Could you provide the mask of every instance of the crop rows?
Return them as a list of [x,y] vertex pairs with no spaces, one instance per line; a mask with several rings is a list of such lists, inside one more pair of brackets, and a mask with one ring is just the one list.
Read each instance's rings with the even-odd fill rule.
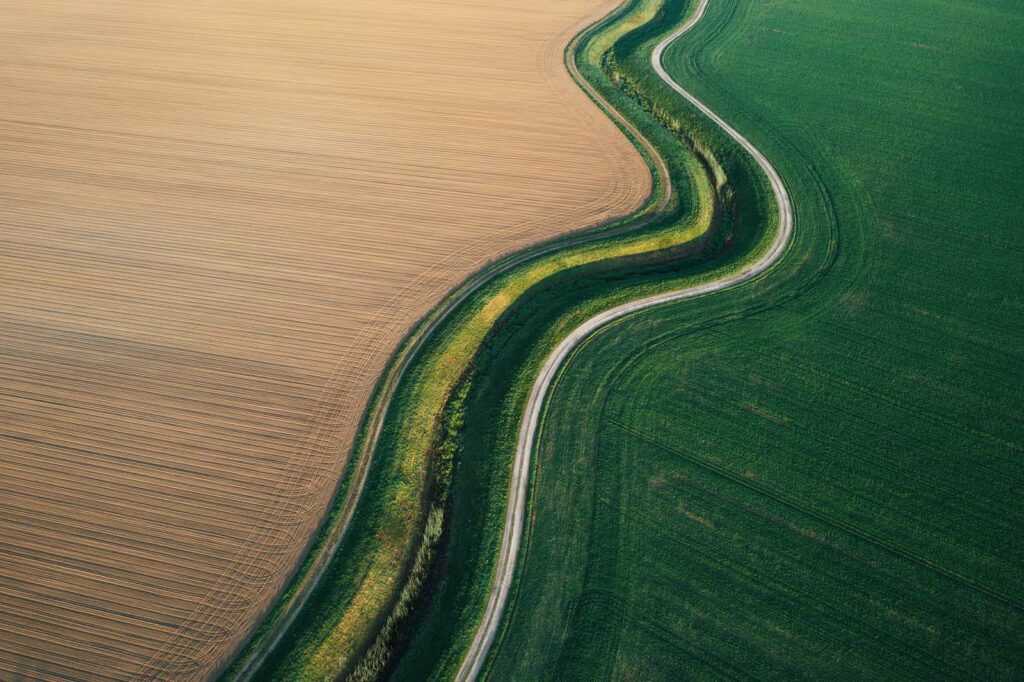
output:
[[756,286],[640,314],[597,336],[570,361],[550,399],[536,455],[530,524],[516,595],[488,669],[491,679],[715,679],[728,678],[1017,679],[1024,668],[1024,581],[1021,576],[1024,512],[1020,504],[1024,359],[1019,295],[1024,280],[1017,236],[1024,176],[1019,158],[1022,87],[1014,75],[1022,60],[1024,15],[1014,3],[903,3],[897,12],[863,1],[835,4],[796,0],[774,3],[713,1],[703,25],[665,55],[669,72],[761,148],[784,177],[796,210],[795,238],[787,260]]
[[646,165],[560,69],[563,33],[593,7],[581,0],[511,7],[484,3],[258,2],[205,3],[183,0],[170,3],[10,3],[0,11],[0,200],[0,459],[0,677],[196,679],[225,663],[280,590],[328,506],[374,381],[407,329],[462,278],[503,252],[634,209],[650,189]]

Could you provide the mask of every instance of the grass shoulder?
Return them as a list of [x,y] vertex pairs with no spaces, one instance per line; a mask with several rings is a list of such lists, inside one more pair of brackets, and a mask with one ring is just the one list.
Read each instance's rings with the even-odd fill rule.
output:
[[[453,293],[441,322],[415,330],[395,359],[415,345],[415,351],[387,403],[387,410],[372,452],[372,462],[360,491],[348,475],[317,543],[292,586],[309,576],[356,494],[360,498],[314,591],[259,672],[277,679],[315,679],[358,671],[367,678],[387,666],[400,673],[427,651],[417,642],[445,640],[445,650],[430,646],[445,669],[474,625],[488,579],[507,470],[508,435],[530,374],[548,349],[580,320],[616,303],[717,275],[754,257],[769,230],[767,189],[748,163],[665,89],[640,97],[651,41],[672,24],[665,12],[683,15],[686,3],[637,0],[575,43],[572,57],[600,99],[616,109],[665,161],[671,182],[655,183],[658,191],[673,187],[671,201],[652,200],[642,212],[583,236],[574,235],[516,256],[476,277],[471,294]],[[434,595],[457,583],[460,605],[450,627],[433,627],[435,608],[421,608],[424,588]],[[455,401],[462,401],[460,426],[454,429],[445,418]],[[249,646],[265,645],[275,615]],[[464,548],[451,541],[455,536],[476,538],[474,548]],[[476,519],[467,537],[460,525],[468,513]],[[485,454],[474,445],[486,442],[498,446]],[[409,616],[416,618],[417,638],[410,637]],[[368,440],[373,420],[367,418],[361,439]],[[609,49],[615,51],[613,69],[608,59]],[[470,511],[478,503],[483,515]],[[633,35],[644,29],[643,41]]]

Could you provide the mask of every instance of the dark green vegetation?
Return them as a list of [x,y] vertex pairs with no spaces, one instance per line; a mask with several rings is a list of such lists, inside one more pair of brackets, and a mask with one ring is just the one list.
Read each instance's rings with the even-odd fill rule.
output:
[[768,154],[785,178],[796,207],[796,241],[784,262],[759,284],[634,316],[600,332],[577,353],[554,389],[538,448],[522,574],[488,670],[499,679],[705,678],[1020,679],[1024,674],[1024,286],[1020,230],[1024,204],[1024,78],[1024,9],[1014,2],[849,2],[715,0],[702,24],[667,54],[668,70]]
[[[753,258],[773,238],[774,205],[763,179],[754,171],[752,163],[723,135],[702,120],[651,72],[648,59],[652,46],[688,12],[687,2],[670,2],[662,14],[614,42],[614,57],[593,48],[609,44],[605,38],[624,22],[636,25],[636,16],[649,18],[660,3],[638,0],[603,24],[578,46],[577,61],[584,77],[658,145],[669,162],[676,192],[683,198],[682,206],[661,221],[679,231],[704,211],[693,202],[712,202],[714,221],[706,237],[688,249],[659,253],[649,258],[607,261],[561,271],[532,287],[499,319],[476,355],[470,388],[464,403],[465,424],[452,479],[446,535],[429,584],[408,625],[396,661],[387,670],[394,679],[448,679],[457,671],[483,611],[497,554],[508,491],[508,476],[520,420],[528,392],[545,357],[568,332],[598,312],[657,291],[673,290],[710,278],[718,278]],[[698,188],[708,183],[716,185],[715,197],[702,196]],[[706,159],[704,165],[693,167],[694,156]]]
[[[674,200],[664,205],[655,198],[643,213],[581,238],[565,238],[556,252],[540,247],[506,271],[493,267],[485,284],[459,303],[428,337],[396,389],[359,504],[317,590],[256,675],[262,679],[323,679],[355,672],[368,679],[382,670],[422,677],[429,672],[452,672],[482,609],[504,506],[512,432],[533,373],[543,356],[568,330],[596,312],[626,300],[718,275],[709,260],[733,269],[763,248],[772,234],[765,212],[770,203],[761,179],[749,171],[747,160],[722,144],[715,132],[689,122],[681,106],[661,106],[666,96],[631,99],[600,70],[602,51],[587,40],[577,51],[579,66],[660,150],[669,151]],[[637,96],[647,70],[641,57],[616,66],[614,76]],[[353,484],[349,475],[326,527],[335,528]],[[266,643],[270,625],[263,628],[243,656],[256,655]],[[613,42],[617,22],[606,22],[593,38]],[[649,0],[638,0],[626,8],[629,17],[650,8]],[[493,396],[500,396],[505,418],[494,420]],[[233,680],[242,668],[239,663],[224,675]],[[311,556],[324,550],[320,542]]]

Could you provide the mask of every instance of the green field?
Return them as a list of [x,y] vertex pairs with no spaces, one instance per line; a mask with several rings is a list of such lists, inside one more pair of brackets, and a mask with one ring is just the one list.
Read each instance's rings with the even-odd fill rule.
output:
[[761,148],[783,174],[795,203],[797,237],[787,260],[762,282],[707,299],[666,306],[626,319],[594,337],[576,354],[553,391],[538,448],[521,577],[488,670],[497,679],[678,679],[683,678],[1022,679],[1024,670],[1024,277],[1020,231],[1024,209],[1024,8],[1012,1],[902,2],[787,0],[768,2],[714,0],[702,25],[671,49],[665,61],[672,74]]
[[[672,73],[765,151],[787,181],[796,209],[796,239],[783,262],[765,277],[724,293],[635,315],[601,331],[578,351],[555,387],[540,439],[519,581],[487,672],[496,678],[947,677],[1014,678],[1024,674],[1023,505],[1016,499],[1024,479],[1024,353],[1022,249],[1013,232],[1024,203],[1024,164],[1020,163],[1024,13],[1003,4],[907,2],[888,11],[866,2],[713,2],[705,20],[668,53]],[[265,679],[320,679],[351,671],[359,660],[395,679],[446,679],[457,669],[483,609],[496,556],[519,417],[539,365],[561,337],[592,314],[627,300],[719,277],[753,258],[772,236],[773,201],[751,161],[656,78],[647,61],[652,46],[688,13],[686,1],[633,0],[580,43],[575,53],[581,73],[666,156],[677,202],[639,217],[638,230],[535,258],[495,276],[431,333],[394,394],[360,504],[320,587],[258,677]],[[442,523],[440,536],[421,541],[428,512]]]

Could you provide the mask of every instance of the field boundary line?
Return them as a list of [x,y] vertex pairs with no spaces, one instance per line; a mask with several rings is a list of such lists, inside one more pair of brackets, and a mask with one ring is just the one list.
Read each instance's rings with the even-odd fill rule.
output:
[[[570,59],[566,64],[572,78],[590,99],[648,155],[649,163],[660,182],[660,197],[649,196],[645,204],[632,216],[617,216],[590,226],[580,233],[560,236],[509,255],[471,275],[453,290],[430,312],[414,325],[393,355],[371,399],[369,412],[364,418],[350,490],[346,492],[340,516],[327,530],[323,547],[313,555],[310,567],[302,577],[280,616],[263,636],[264,640],[255,650],[248,651],[249,641],[244,641],[224,665],[224,671],[229,671],[226,679],[248,682],[254,679],[262,666],[285,637],[325,575],[342,542],[362,495],[387,415],[389,405],[403,377],[431,336],[457,308],[479,290],[497,278],[528,261],[561,250],[637,230],[661,217],[668,208],[673,197],[672,185],[668,166],[656,148],[633,123],[615,109],[580,73]],[[569,49],[574,46],[585,30],[570,42]],[[610,229],[601,228],[620,222],[620,226]]]
[[792,203],[780,175],[764,154],[734,128],[672,78],[663,66],[664,53],[676,40],[693,29],[705,15],[710,0],[700,0],[689,18],[678,28],[658,43],[651,55],[651,64],[659,78],[696,108],[743,148],[755,161],[767,177],[777,204],[779,221],[775,238],[769,247],[759,258],[742,269],[717,280],[651,296],[625,303],[592,317],[572,331],[547,357],[531,389],[520,427],[512,469],[509,494],[499,556],[486,607],[475,635],[456,676],[458,682],[467,682],[478,678],[494,642],[510,593],[523,534],[532,451],[550,386],[572,351],[598,329],[625,316],[662,304],[694,298],[725,290],[756,278],[778,262],[792,239],[793,225]]

